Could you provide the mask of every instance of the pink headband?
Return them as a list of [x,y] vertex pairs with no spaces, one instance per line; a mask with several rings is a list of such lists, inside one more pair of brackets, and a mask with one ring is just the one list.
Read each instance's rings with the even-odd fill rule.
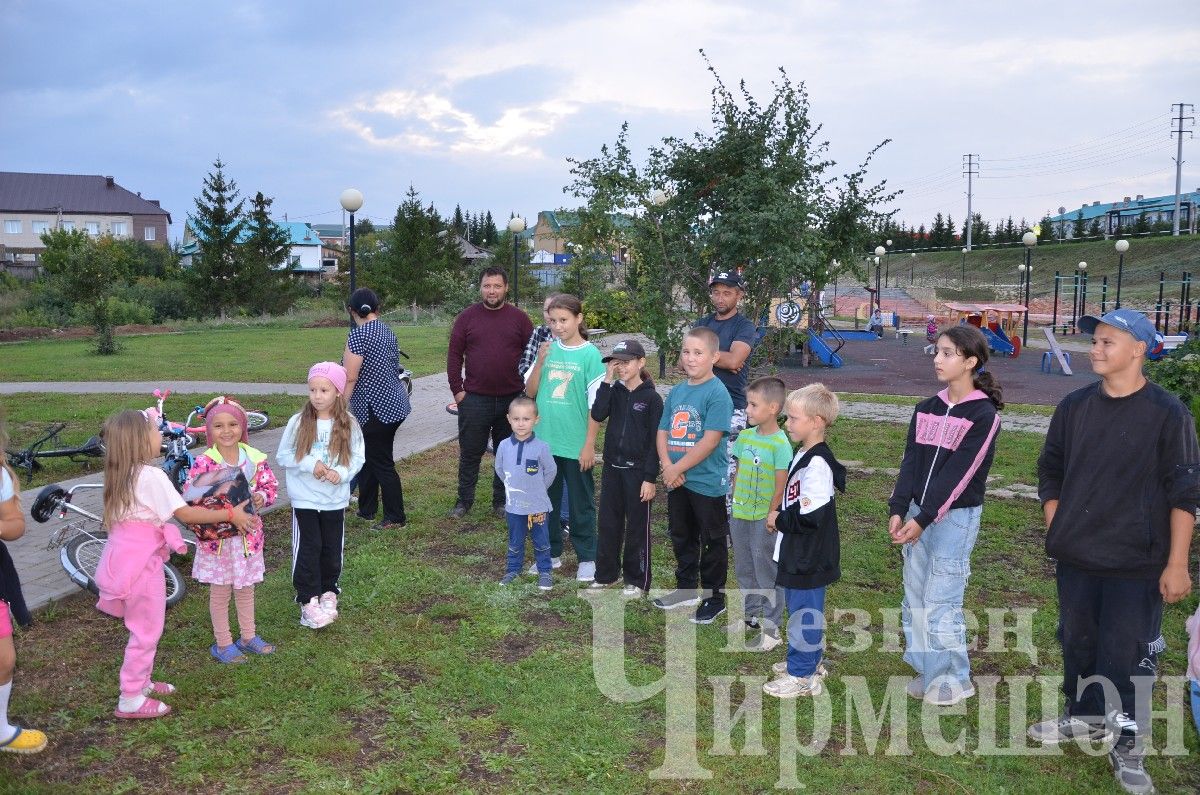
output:
[[231,398],[223,396],[210,402],[205,412],[205,421],[207,440],[210,446],[215,445],[215,438],[213,432],[213,423],[216,417],[225,414],[232,416],[239,422],[241,429],[240,441],[248,443],[248,423],[246,415],[241,405]]
[[335,388],[338,394],[343,394],[346,387],[347,377],[345,369],[340,365],[336,363],[327,361],[318,363],[312,366],[309,371],[307,380],[311,381],[315,377],[321,377],[325,378],[331,382]]

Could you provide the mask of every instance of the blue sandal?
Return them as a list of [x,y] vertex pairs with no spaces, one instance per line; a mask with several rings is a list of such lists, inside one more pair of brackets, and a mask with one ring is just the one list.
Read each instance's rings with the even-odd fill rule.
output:
[[215,643],[210,648],[210,653],[213,658],[224,664],[234,664],[247,662],[247,658],[241,651],[240,646],[233,644],[222,648]]
[[244,640],[240,639],[235,642],[238,649],[247,654],[265,655],[273,653],[276,649],[275,645],[266,642],[260,636],[256,635],[249,640]]

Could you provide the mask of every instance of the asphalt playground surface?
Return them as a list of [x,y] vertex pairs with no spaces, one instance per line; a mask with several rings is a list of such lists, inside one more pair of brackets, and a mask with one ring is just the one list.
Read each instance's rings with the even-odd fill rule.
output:
[[[821,366],[785,369],[779,374],[791,389],[819,381],[835,391],[905,395],[928,397],[940,389],[933,370],[932,357],[922,352],[926,343],[923,334],[913,334],[907,344],[888,333],[874,341],[848,339],[839,352],[845,364],[839,368]],[[1055,360],[1050,375],[1040,369],[1044,348],[1032,347],[1034,341],[1031,333],[1031,347],[1014,357],[993,354],[986,367],[1001,384],[1005,402],[1055,405],[1067,394],[1099,379],[1092,371],[1086,352],[1071,351],[1072,376],[1063,376]]]

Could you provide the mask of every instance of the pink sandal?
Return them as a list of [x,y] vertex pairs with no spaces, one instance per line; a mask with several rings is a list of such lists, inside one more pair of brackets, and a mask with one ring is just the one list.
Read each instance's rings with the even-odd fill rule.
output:
[[152,694],[163,695],[168,695],[173,693],[177,690],[172,684],[152,681],[143,691],[144,695],[148,696]]
[[[118,709],[113,713],[116,718],[129,720],[136,719],[150,719],[162,717],[171,712],[171,707],[156,699],[150,698],[146,698],[142,705],[137,710],[130,712],[125,712]],[[158,711],[160,707],[166,707],[162,711]]]

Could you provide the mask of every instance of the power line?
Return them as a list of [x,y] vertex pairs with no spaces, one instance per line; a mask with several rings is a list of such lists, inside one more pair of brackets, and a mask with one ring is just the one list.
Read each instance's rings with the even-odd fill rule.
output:
[[1083,147],[1089,147],[1111,138],[1141,127],[1161,123],[1165,114],[1160,114],[1109,134],[1090,139],[1080,143],[1032,154],[1005,158],[989,158],[993,162],[1011,162],[1025,160],[1037,159],[1052,156],[1059,153]]
[[966,233],[965,250],[969,252],[972,248],[972,228],[973,224],[972,205],[972,179],[979,174],[978,168],[979,160],[979,155],[975,154],[966,154],[962,156],[967,162],[963,165],[966,169],[964,173],[968,180],[967,201],[967,210]]
[[1186,120],[1192,121],[1194,127],[1194,116],[1183,116],[1185,107],[1194,109],[1194,105],[1182,103],[1172,104],[1172,112],[1178,106],[1178,116],[1173,119],[1177,122],[1177,127],[1172,131],[1172,135],[1177,135],[1176,176],[1176,183],[1173,219],[1173,236],[1178,236],[1180,232],[1181,182],[1183,161],[1182,157],[1183,137],[1184,132],[1188,132],[1189,136],[1192,135],[1191,130],[1185,131],[1182,124]]

